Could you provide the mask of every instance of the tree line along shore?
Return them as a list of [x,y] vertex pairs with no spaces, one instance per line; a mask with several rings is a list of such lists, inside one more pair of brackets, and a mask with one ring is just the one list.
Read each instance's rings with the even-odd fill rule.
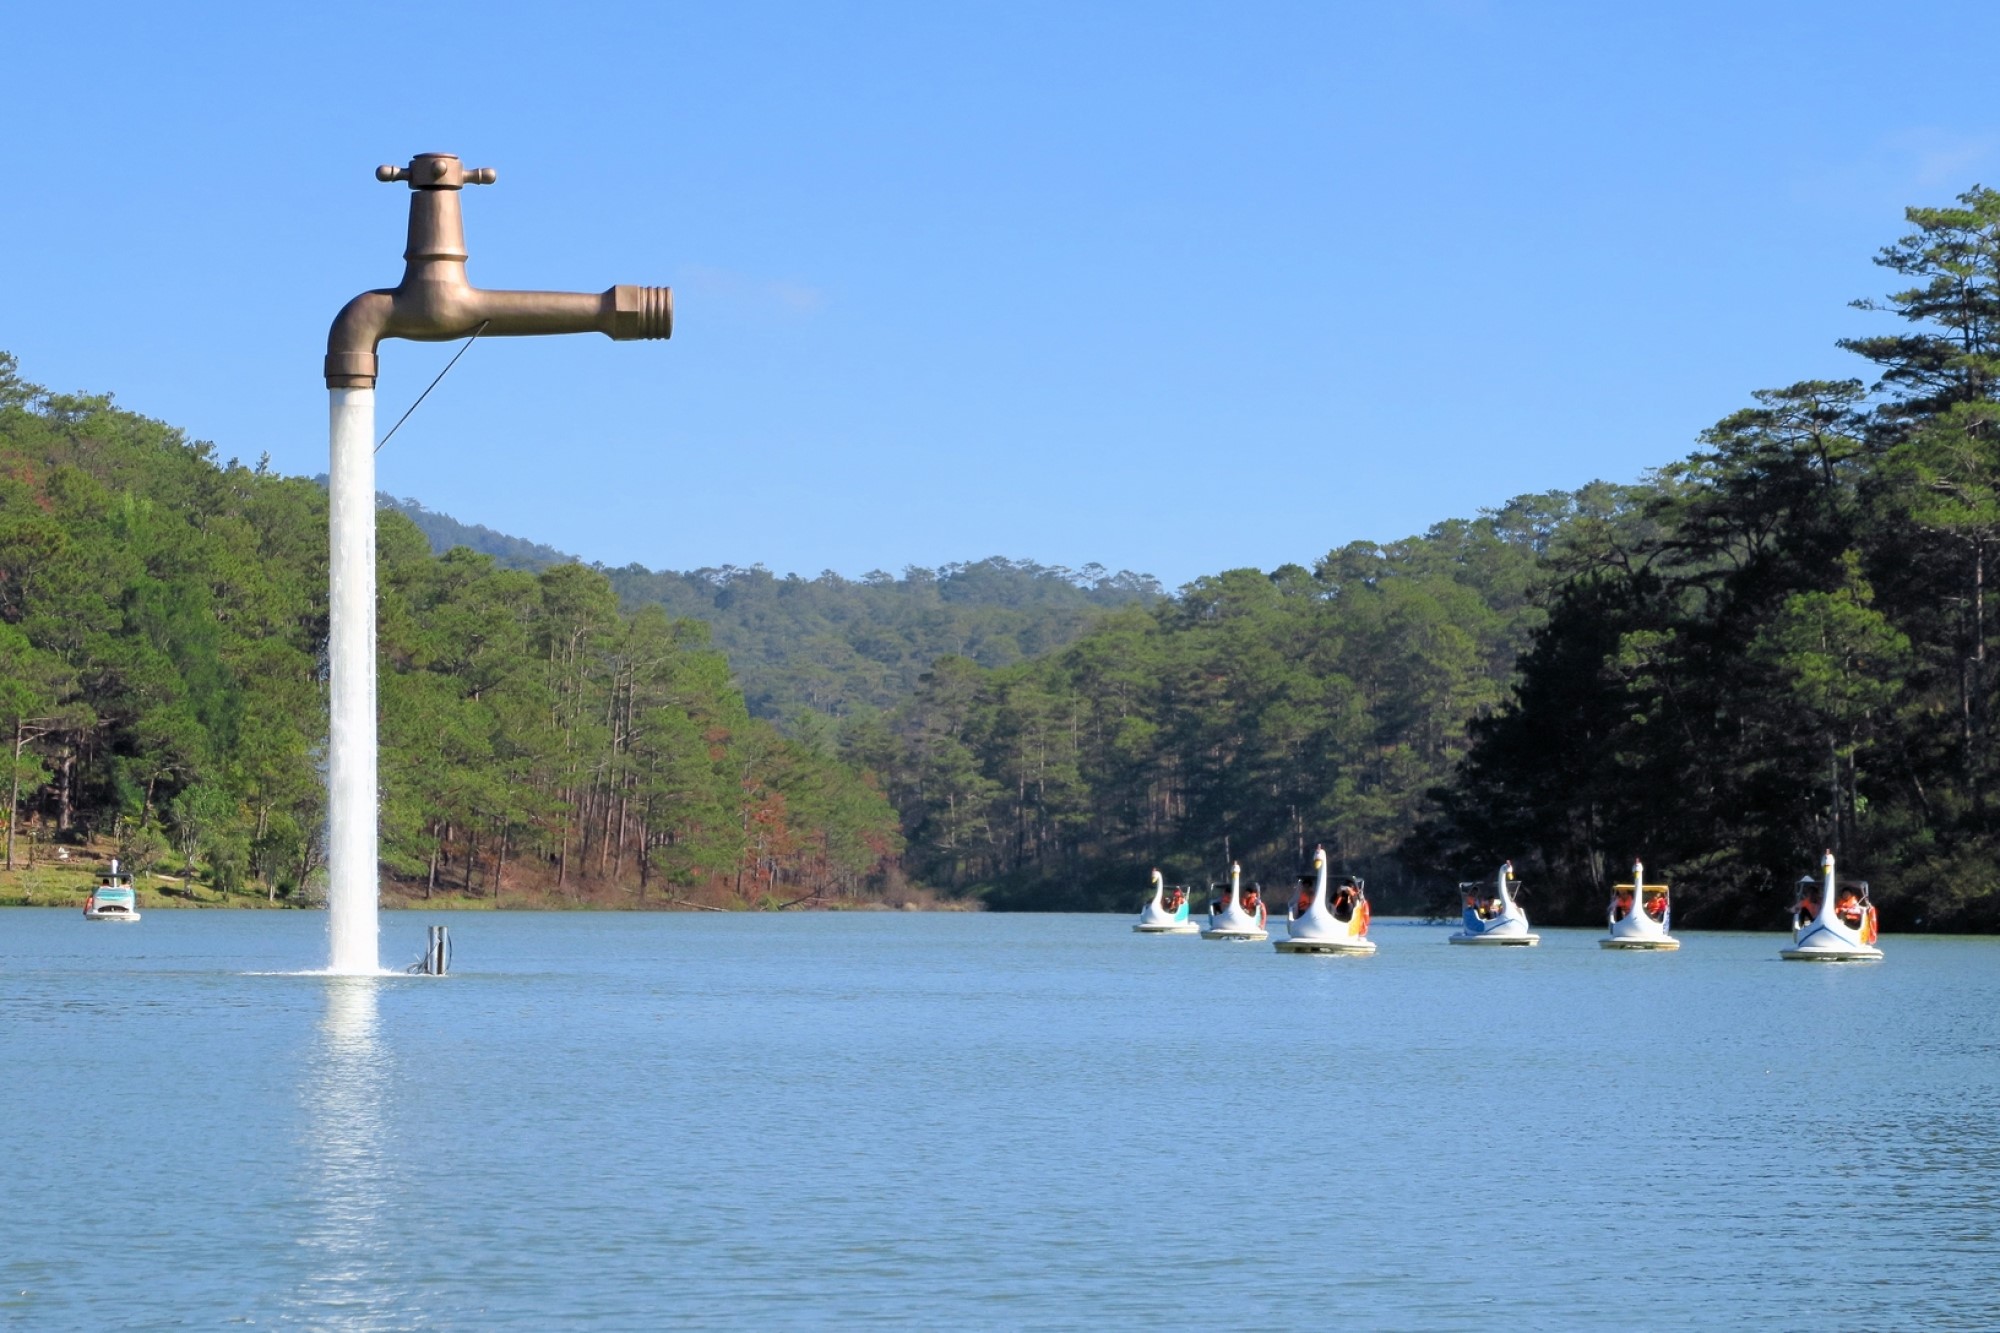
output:
[[[1389,911],[1441,909],[1453,884],[1512,858],[1541,923],[1596,921],[1609,875],[1636,853],[1675,883],[1677,924],[1769,927],[1824,848],[1871,882],[1887,929],[2000,929],[1987,558],[2000,534],[2000,193],[1975,187],[1950,206],[1908,209],[1908,232],[1878,254],[1893,289],[1869,302],[1880,331],[1840,341],[1821,377],[1751,392],[1681,459],[1633,481],[1520,497],[1397,543],[1350,542],[1307,564],[1208,575],[1167,597],[1141,576],[998,561],[858,579],[591,569],[531,546],[435,551],[415,523],[387,512],[380,527],[384,870],[395,898],[586,905],[804,906],[921,899],[1040,909],[1134,909],[1151,867],[1203,884],[1231,859],[1283,883],[1319,843]],[[324,715],[325,495],[314,483],[243,465],[100,396],[54,394],[27,383],[0,359],[0,727],[10,741],[13,863],[85,842],[215,889],[309,903],[319,862]]]

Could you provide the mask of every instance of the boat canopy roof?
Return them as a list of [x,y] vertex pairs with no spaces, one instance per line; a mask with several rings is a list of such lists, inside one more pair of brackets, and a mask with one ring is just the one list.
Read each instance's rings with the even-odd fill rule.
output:
[[[1658,892],[1663,893],[1669,891],[1669,885],[1662,883],[1648,883],[1643,886],[1644,891],[1649,893]],[[1635,887],[1630,883],[1619,883],[1613,886],[1616,891],[1632,892]]]

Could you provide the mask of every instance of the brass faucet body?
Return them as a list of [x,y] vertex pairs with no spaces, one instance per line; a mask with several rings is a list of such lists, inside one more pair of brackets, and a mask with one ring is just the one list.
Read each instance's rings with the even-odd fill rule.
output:
[[443,342],[469,336],[526,336],[600,331],[615,340],[666,339],[672,332],[672,301],[670,288],[618,284],[601,293],[481,290],[468,283],[460,192],[465,184],[493,184],[497,173],[491,168],[466,169],[454,154],[418,154],[406,168],[381,166],[375,174],[383,182],[406,181],[412,189],[405,274],[398,287],[364,292],[343,306],[330,329],[324,371],[327,388],[373,388],[377,377],[379,343],[386,338]]

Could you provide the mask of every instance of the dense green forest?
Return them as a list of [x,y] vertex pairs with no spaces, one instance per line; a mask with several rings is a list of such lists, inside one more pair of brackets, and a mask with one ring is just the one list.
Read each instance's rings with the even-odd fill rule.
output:
[[794,574],[779,577],[758,566],[653,573],[636,566],[607,571],[625,606],[661,605],[671,614],[710,623],[716,646],[727,654],[754,714],[783,720],[794,733],[818,717],[849,718],[892,707],[908,697],[932,662],[945,655],[962,656],[988,667],[1005,667],[1073,641],[1107,608],[1159,599],[1163,589],[1149,576],[1088,565],[1080,570],[995,557],[937,568],[909,567],[898,577],[876,570],[852,580],[829,571],[809,580]]
[[1883,316],[1883,332],[1839,343],[1872,365],[1871,379],[1812,380],[1757,393],[1702,436],[1698,452],[1637,482],[1523,499],[1402,543],[1346,545],[1313,565],[1205,577],[1165,604],[1122,611],[1064,650],[1002,671],[942,660],[894,717],[848,728],[848,756],[880,774],[903,817],[910,873],[935,884],[984,889],[1002,905],[1131,905],[1151,863],[1196,883],[1220,874],[1228,850],[1267,882],[1284,879],[1318,841],[1402,909],[1446,903],[1450,884],[1511,857],[1530,879],[1530,908],[1547,922],[1600,920],[1607,875],[1638,855],[1679,885],[1677,920],[1696,925],[1773,924],[1785,914],[1789,883],[1832,847],[1848,871],[1871,878],[1890,926],[2000,927],[1988,558],[2000,544],[2000,193],[1975,188],[1954,207],[1910,209],[1911,232],[1878,256],[1905,286],[1862,306]]
[[[309,899],[322,854],[327,500],[318,485],[215,459],[213,448],[97,397],[53,394],[20,379],[14,359],[0,354],[0,733],[7,737],[10,869],[32,852],[21,842],[114,838],[131,866],[194,870],[207,881]],[[751,717],[703,626],[649,607],[625,614],[604,574],[572,564],[519,573],[466,549],[436,557],[409,521],[386,513],[379,529],[384,862],[406,889],[631,903],[687,893],[746,902],[859,892],[893,872],[900,841],[894,813],[872,781],[826,752]]]
[[[932,662],[944,655],[963,656],[987,668],[1010,665],[1072,642],[1104,609],[1161,598],[1163,590],[1151,576],[1087,565],[1079,570],[999,557],[938,567],[908,567],[898,576],[877,570],[851,580],[829,570],[809,579],[793,573],[778,577],[762,566],[705,568],[686,572],[652,571],[636,564],[605,571],[628,611],[651,605],[709,625],[713,643],[727,656],[752,714],[777,721],[791,734],[830,735],[825,719],[849,718],[893,707],[908,697]],[[429,510],[417,500],[382,497],[382,503],[410,517],[440,553],[460,545],[492,555],[501,567],[536,570],[575,559],[555,549]]]
[[1526,496],[1479,520],[1443,522],[1422,537],[1387,545],[1353,542],[1306,569],[1238,570],[1198,580],[1166,603],[1118,610],[1069,648],[1011,668],[990,671],[958,657],[941,660],[893,717],[851,723],[842,737],[850,759],[880,774],[903,817],[910,873],[930,884],[986,890],[995,904],[1025,906],[1129,905],[1152,863],[1194,883],[1217,877],[1232,854],[1267,883],[1288,878],[1316,842],[1407,902],[1420,892],[1398,853],[1407,833],[1427,810],[1427,789],[1448,779],[1467,750],[1467,720],[1500,705],[1515,661],[1545,617],[1535,598],[1541,556],[1561,526],[1612,502],[1601,486],[1577,495]]

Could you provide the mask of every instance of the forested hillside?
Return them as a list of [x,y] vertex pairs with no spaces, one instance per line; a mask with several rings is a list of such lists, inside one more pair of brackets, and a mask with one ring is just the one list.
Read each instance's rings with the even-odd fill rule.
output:
[[[997,557],[933,568],[907,567],[900,576],[877,570],[851,580],[829,570],[809,579],[793,574],[778,576],[761,566],[653,572],[637,564],[605,571],[628,611],[650,605],[709,625],[714,645],[726,654],[753,715],[778,721],[791,735],[830,735],[826,721],[890,708],[908,696],[930,664],[942,655],[960,655],[989,668],[1009,665],[1072,642],[1104,609],[1160,598],[1164,590],[1149,576],[1088,565],[1080,570]],[[575,559],[553,548],[431,511],[418,501],[383,496],[380,502],[415,521],[439,554],[459,545],[488,554],[503,568],[538,570]]]
[[[0,356],[0,732],[8,739],[9,864],[25,861],[24,832],[42,842],[114,837],[130,865],[190,869],[215,884],[259,883],[272,895],[309,897],[322,852],[327,502],[318,485],[215,459],[212,448],[98,398],[52,394],[20,380],[12,357]],[[638,903],[684,893],[738,901],[858,892],[889,869],[900,846],[893,811],[865,775],[751,717],[701,626],[648,607],[626,615],[603,574],[568,564],[524,574],[465,550],[437,558],[408,520],[384,513],[379,534],[384,865],[411,890]]]
[[1106,609],[1159,598],[1163,591],[1152,577],[1090,565],[1079,571],[995,557],[933,569],[909,567],[899,577],[877,570],[852,581],[829,571],[809,580],[794,574],[778,577],[761,567],[650,572],[636,566],[606,571],[627,608],[651,605],[710,624],[715,644],[729,659],[754,714],[784,721],[792,732],[822,728],[802,712],[841,719],[892,707],[908,696],[932,662],[945,655],[963,656],[987,668],[1008,666],[1072,642]]
[[1418,895],[1397,851],[1426,806],[1426,789],[1447,779],[1465,752],[1467,720],[1499,704],[1517,656],[1544,618],[1533,597],[1539,558],[1559,526],[1608,502],[1596,487],[1582,494],[1524,497],[1478,520],[1445,522],[1422,537],[1384,546],[1359,541],[1331,553],[1311,569],[1237,570],[1196,581],[1170,602],[1119,611],[1065,650],[1004,670],[985,670],[962,658],[942,659],[893,718],[861,721],[845,731],[846,754],[883,777],[904,821],[910,873],[931,884],[985,888],[996,905],[1128,907],[1155,863],[1177,881],[1219,879],[1230,854],[1267,884],[1288,879],[1316,842],[1405,902]]
[[[500,532],[484,525],[466,523],[428,508],[418,500],[410,498],[398,499],[378,491],[378,508],[394,510],[410,520],[423,533],[434,552],[441,555],[459,546],[491,557],[499,568],[535,572],[556,565],[582,562],[575,557],[550,546]],[[322,476],[317,480],[324,486],[326,478]]]
[[1771,927],[1785,918],[1792,881],[1831,847],[1847,872],[1871,879],[1890,926],[2000,929],[2000,819],[1988,575],[2000,542],[2000,193],[1975,188],[1956,207],[1910,209],[1911,232],[1879,257],[1906,285],[1873,304],[1884,331],[1839,344],[1871,365],[1871,379],[1812,380],[1761,392],[1703,435],[1698,452],[1638,482],[1525,499],[1392,546],[1348,545],[1308,568],[1232,572],[1199,581],[1168,604],[1122,612],[1058,654],[1001,671],[945,659],[894,718],[849,729],[848,754],[881,774],[903,817],[912,874],[940,884],[984,888],[1001,904],[1132,905],[1150,864],[1197,884],[1221,875],[1227,849],[1267,883],[1286,879],[1319,841],[1343,868],[1368,874],[1392,907],[1446,906],[1452,882],[1511,858],[1529,881],[1529,908],[1544,922],[1602,920],[1606,879],[1636,856],[1678,885],[1677,921]]

